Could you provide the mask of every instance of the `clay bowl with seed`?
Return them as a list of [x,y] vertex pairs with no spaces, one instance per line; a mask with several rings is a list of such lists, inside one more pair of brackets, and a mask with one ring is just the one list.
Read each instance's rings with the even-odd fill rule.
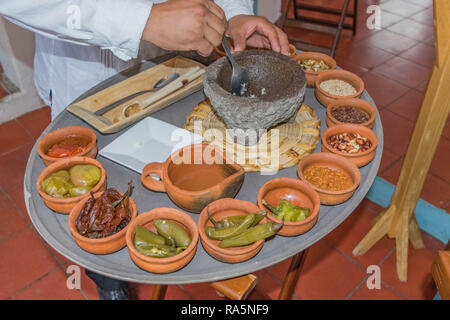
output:
[[[359,169],[353,162],[341,156],[332,153],[324,152],[320,152],[309,155],[303,158],[299,163],[297,169],[298,177],[303,181],[311,186],[318,194],[320,199],[320,203],[326,205],[336,205],[344,202],[351,198],[360,184],[361,176]],[[352,186],[342,190],[330,190],[316,186],[308,180],[306,178],[304,174],[305,169],[313,165],[325,167],[345,174],[351,177],[353,183]]]
[[[137,208],[134,201],[130,196],[129,201],[129,213],[131,220],[125,227],[118,232],[109,236],[102,238],[98,238],[92,239],[81,234],[79,232],[76,225],[76,222],[81,212],[89,197],[87,197],[75,205],[69,214],[68,225],[70,231],[76,243],[85,251],[96,254],[107,254],[115,252],[125,247],[126,245],[126,233],[132,220],[137,216]],[[97,199],[104,193],[102,192],[94,193],[94,198]],[[124,193],[120,193],[122,197]]]
[[[319,73],[316,78],[315,83],[315,93],[316,97],[321,104],[326,107],[331,103],[337,100],[340,100],[352,98],[359,98],[363,92],[365,88],[363,80],[358,76],[351,72],[343,70],[330,70]],[[340,80],[345,82],[351,85],[357,92],[352,94],[342,96],[330,93],[326,91],[321,87],[321,83],[329,80]]]
[[[250,245],[244,246],[225,248],[220,248],[219,246],[220,240],[211,239],[206,235],[205,228],[214,226],[208,217],[208,210],[210,215],[215,221],[219,221],[224,218],[230,216],[251,214],[261,210],[258,206],[250,202],[229,198],[223,198],[215,201],[209,204],[201,213],[198,222],[198,226],[200,238],[203,247],[211,256],[220,261],[230,263],[236,263],[248,260],[256,255],[260,251],[264,244],[264,240],[259,240]],[[265,217],[260,223],[266,223],[266,218]]]
[[67,159],[72,157],[59,158],[48,156],[47,153],[51,147],[57,143],[59,143],[69,136],[78,136],[84,138],[88,143],[86,149],[82,152],[73,156],[80,157],[86,157],[95,158],[98,152],[97,141],[96,135],[94,131],[86,127],[80,126],[66,126],[68,127],[63,127],[50,132],[43,136],[40,140],[37,147],[37,151],[46,166],[51,164],[62,159]]
[[333,112],[334,108],[339,108],[350,107],[365,113],[368,117],[367,121],[362,122],[357,124],[360,125],[365,126],[372,129],[376,118],[376,110],[374,106],[366,100],[361,99],[357,99],[352,99],[336,100],[328,105],[327,110],[326,122],[328,127],[332,127],[338,125],[349,123],[351,124],[350,120],[346,122],[340,121],[333,116]]
[[311,209],[310,210],[310,214],[306,219],[296,222],[285,221],[283,226],[278,233],[279,235],[288,236],[296,236],[304,233],[310,230],[315,224],[317,222],[320,208],[320,199],[318,193],[308,184],[295,178],[281,177],[283,178],[276,178],[269,181],[262,186],[258,193],[257,201],[259,208],[267,210],[267,219],[268,219],[277,224],[283,222],[271,214],[271,211],[263,205],[263,198],[271,207],[276,207],[281,200],[286,200],[297,206]]
[[[157,208],[140,214],[130,222],[129,227],[126,233],[126,241],[129,254],[135,264],[142,269],[154,273],[168,273],[176,271],[182,268],[190,262],[196,253],[199,236],[197,226],[194,220],[187,214],[179,210],[171,208]],[[165,258],[158,258],[146,256],[138,251],[135,247],[134,242],[137,224],[143,226],[156,233],[156,228],[154,222],[157,219],[162,219],[169,220],[176,223],[187,231],[192,241],[185,250],[173,256]]]
[[[342,124],[327,128],[322,135],[322,152],[328,152],[336,154],[344,157],[351,161],[359,167],[367,165],[374,157],[376,152],[378,141],[376,134],[372,130],[367,127],[361,125],[349,124]],[[360,152],[350,153],[345,151],[341,151],[336,149],[332,147],[328,141],[328,138],[339,134],[343,134],[345,133],[358,134],[362,137],[366,137],[370,141],[371,145],[367,150]]]
[[[297,54],[292,58],[295,60],[300,64],[301,60],[309,59],[320,60],[330,67],[329,71],[330,70],[335,70],[337,65],[336,61],[330,56],[319,52],[304,52]],[[320,73],[325,72],[325,71],[320,72],[316,72],[304,70],[305,74],[306,74],[307,86],[310,87],[314,87],[315,85],[315,81],[317,77]]]

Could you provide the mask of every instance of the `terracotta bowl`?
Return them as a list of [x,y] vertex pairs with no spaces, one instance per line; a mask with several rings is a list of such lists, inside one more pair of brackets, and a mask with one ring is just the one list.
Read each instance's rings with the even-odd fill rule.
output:
[[334,118],[331,112],[332,108],[337,107],[352,107],[360,110],[367,113],[369,116],[369,120],[363,123],[358,124],[369,128],[373,128],[376,115],[376,111],[374,106],[366,100],[353,98],[353,99],[336,100],[328,105],[327,110],[326,122],[328,127],[330,127],[342,124],[346,124],[345,122],[341,122]]
[[[155,273],[168,273],[176,271],[188,264],[194,256],[197,248],[198,238],[199,238],[197,226],[195,222],[188,214],[173,208],[157,208],[138,215],[129,225],[126,235],[126,239],[129,255],[136,265],[144,270]],[[191,238],[191,243],[184,251],[174,256],[166,258],[155,258],[146,256],[137,251],[134,245],[134,239],[137,225],[141,225],[156,233],[156,229],[153,221],[157,219],[166,219],[177,223],[189,233]]]
[[[68,224],[69,229],[76,242],[83,250],[96,254],[107,254],[115,252],[125,247],[126,245],[126,232],[131,222],[137,215],[137,208],[135,203],[131,197],[130,200],[130,213],[131,219],[127,226],[117,233],[110,236],[98,239],[91,239],[80,234],[77,230],[76,225],[76,221],[80,213],[88,198],[85,198],[74,206],[69,215]],[[94,194],[95,199],[99,198],[104,192],[99,192]]]
[[40,139],[37,147],[37,151],[46,166],[51,164],[62,159],[67,159],[72,157],[60,158],[51,157],[46,154],[49,149],[56,143],[60,142],[66,137],[70,135],[77,135],[85,137],[89,139],[90,141],[85,151],[75,156],[82,157],[86,157],[95,158],[98,152],[97,141],[96,135],[94,131],[86,127],[80,126],[68,126],[66,127],[60,128],[50,132]]
[[45,169],[42,172],[39,176],[36,183],[36,187],[46,206],[55,211],[61,213],[68,214],[77,203],[90,196],[89,193],[71,198],[58,198],[50,196],[43,191],[40,183],[51,174],[57,171],[71,168],[72,166],[80,164],[84,165],[88,164],[96,166],[101,169],[101,177],[98,183],[90,190],[95,193],[106,190],[106,173],[104,169],[98,161],[94,159],[86,157],[72,157],[60,160],[50,165]]
[[[361,175],[357,166],[349,160],[343,157],[330,153],[322,152],[312,154],[305,157],[299,162],[297,169],[298,177],[303,181],[311,186],[319,195],[321,204],[330,205],[336,205],[344,202],[351,198],[361,181]],[[339,191],[332,191],[316,187],[312,184],[303,176],[303,171],[311,165],[325,166],[331,169],[347,173],[352,177],[353,183],[352,187]]]
[[[331,67],[330,71],[331,70],[335,70],[337,65],[336,61],[330,56],[322,53],[316,52],[304,52],[297,54],[292,58],[295,60],[299,63],[303,60],[308,59],[322,60],[324,63]],[[309,87],[314,87],[315,85],[315,81],[317,77],[321,72],[316,72],[308,71],[304,70],[306,75],[307,85]]]
[[[264,244],[264,240],[259,240],[252,245],[228,248],[220,248],[218,245],[220,241],[208,238],[205,232],[206,227],[212,227],[213,225],[208,218],[206,207],[201,213],[198,222],[198,228],[202,245],[207,252],[214,258],[223,262],[234,263],[245,261],[255,256],[260,251]],[[228,216],[240,215],[244,215],[256,212],[260,210],[256,205],[250,202],[236,199],[227,198],[215,201],[208,205],[209,211],[214,220],[218,221]],[[260,223],[266,223],[265,217]]]
[[[360,97],[363,92],[365,88],[363,80],[355,74],[348,71],[342,70],[329,70],[321,73],[316,77],[315,84],[315,93],[316,97],[321,104],[326,107],[333,101]],[[321,88],[320,87],[320,83],[328,80],[341,80],[345,81],[350,84],[355,88],[357,92],[355,94],[346,96],[339,96],[328,93]]]
[[289,222],[285,221],[284,225],[278,233],[279,235],[288,236],[296,236],[304,233],[308,231],[314,226],[317,221],[320,208],[320,199],[318,194],[310,185],[295,178],[289,178],[284,177],[271,180],[264,184],[259,191],[257,200],[259,208],[268,210],[267,220],[268,219],[276,223],[281,223],[282,221],[274,217],[266,207],[261,203],[264,198],[271,206],[276,207],[281,200],[285,199],[297,206],[306,207],[310,209],[310,215],[304,220],[297,222]]
[[[221,44],[220,46],[215,48],[216,56],[218,58],[222,58],[220,57],[226,56],[226,54]],[[297,49],[294,45],[290,44],[289,45],[289,55],[292,59],[297,53]],[[233,50],[233,42],[231,39],[227,39],[227,40],[230,50]],[[254,48],[248,48],[251,49],[256,49]],[[269,50],[267,49],[261,49],[264,50]]]
[[[328,152],[333,153],[344,157],[348,159],[354,163],[359,167],[365,166],[367,164],[373,159],[375,155],[378,142],[377,136],[372,130],[367,127],[361,125],[347,124],[341,124],[326,129],[322,135],[322,152]],[[372,142],[372,146],[367,150],[363,152],[359,153],[348,153],[339,151],[334,149],[328,144],[327,140],[329,136],[343,133],[357,133],[364,137],[366,137]]]

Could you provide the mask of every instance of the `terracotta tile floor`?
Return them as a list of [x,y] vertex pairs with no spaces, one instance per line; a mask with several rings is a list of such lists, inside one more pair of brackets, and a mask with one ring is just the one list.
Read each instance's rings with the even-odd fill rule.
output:
[[[382,0],[382,30],[372,31],[365,28],[366,9],[369,4],[379,4],[379,0],[362,0],[360,4],[358,35],[353,38],[348,31],[344,31],[336,56],[339,65],[362,76],[368,89],[379,107],[385,131],[385,149],[380,170],[378,175],[395,184],[397,180],[416,116],[420,107],[434,56],[433,23],[432,19],[431,0]],[[27,214],[23,198],[23,176],[28,155],[37,138],[50,121],[50,109],[45,107],[16,119],[0,125],[0,211],[5,218],[0,226],[0,250],[2,257],[0,264],[0,299],[97,299],[96,288],[92,281],[82,273],[81,290],[69,290],[66,286],[66,268],[72,263],[49,247],[35,231]],[[368,231],[381,208],[366,199],[346,221],[326,237],[310,248],[303,270],[295,290],[293,299],[432,299],[436,292],[430,273],[430,265],[437,250],[445,246],[428,234],[423,233],[426,249],[409,249],[408,282],[402,283],[397,279],[395,267],[395,250],[394,241],[385,237],[362,257],[354,257],[351,252],[355,246]],[[450,154],[450,122],[448,122],[442,137],[421,197],[436,206],[450,212],[450,172],[447,167]],[[290,259],[256,273],[259,278],[257,289],[276,299],[283,279],[289,265]],[[221,299],[207,283],[185,285],[170,285],[167,292],[167,299]],[[368,277],[366,269],[370,265],[381,266],[381,290],[369,290],[366,284]],[[330,36],[289,29],[291,38],[302,38],[331,46]],[[151,297],[153,286],[132,284],[139,299],[147,299]],[[308,0],[313,3],[330,3],[330,1]],[[338,8],[340,1],[332,1]]]

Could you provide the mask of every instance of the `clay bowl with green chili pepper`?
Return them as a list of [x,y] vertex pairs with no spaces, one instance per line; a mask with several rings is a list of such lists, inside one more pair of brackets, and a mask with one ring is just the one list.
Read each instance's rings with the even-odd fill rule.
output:
[[190,262],[194,256],[196,252],[199,235],[197,226],[194,220],[187,214],[179,210],[171,208],[157,208],[141,214],[135,219],[130,224],[126,234],[126,240],[129,254],[134,263],[143,270],[154,273],[168,273],[176,271],[182,268]]
[[264,227],[267,221],[266,216],[266,211],[259,208],[253,203],[236,199],[228,198],[224,198],[213,202],[203,209],[198,220],[198,226],[200,238],[203,247],[211,256],[220,261],[230,263],[235,263],[245,261],[255,256],[261,249],[265,241],[263,237],[275,235],[276,231],[269,235]]
[[320,199],[318,193],[308,184],[298,179],[283,177],[273,179],[264,184],[258,192],[258,204],[259,208],[268,210],[267,219],[278,224],[282,222],[277,216],[276,210],[279,205],[285,202],[294,207],[299,207],[301,211],[305,211],[304,216],[296,222],[285,220],[283,226],[277,234],[284,236],[296,236],[304,233],[308,231],[314,226],[317,221],[320,208]]

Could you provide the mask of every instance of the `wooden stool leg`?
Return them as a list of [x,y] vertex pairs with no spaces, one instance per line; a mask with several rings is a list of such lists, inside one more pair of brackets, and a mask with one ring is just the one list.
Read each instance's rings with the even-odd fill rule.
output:
[[283,282],[281,290],[279,295],[278,300],[291,300],[296,285],[302,268],[304,262],[306,257],[307,249],[293,256],[288,272]]
[[164,300],[165,295],[167,290],[167,285],[155,285],[154,290],[153,288],[152,300]]

